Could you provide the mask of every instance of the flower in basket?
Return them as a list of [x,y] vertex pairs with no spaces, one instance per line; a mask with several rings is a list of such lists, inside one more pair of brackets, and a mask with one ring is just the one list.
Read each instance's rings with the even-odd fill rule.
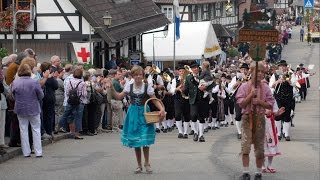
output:
[[[13,25],[13,21],[12,6],[5,8],[5,11],[0,12],[0,31],[12,31]],[[17,31],[24,31],[27,29],[31,22],[30,19],[30,13],[19,13],[16,15],[17,25]],[[19,6],[16,10],[16,11],[21,10],[28,10],[31,8],[28,6],[23,7]]]

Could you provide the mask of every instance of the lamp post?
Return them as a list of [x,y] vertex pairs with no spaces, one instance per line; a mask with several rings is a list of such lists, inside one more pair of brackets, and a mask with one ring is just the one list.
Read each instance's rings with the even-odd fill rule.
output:
[[16,39],[17,33],[17,21],[16,17],[18,13],[30,13],[30,21],[33,21],[35,17],[36,13],[35,10],[35,6],[32,2],[32,0],[31,1],[30,6],[30,10],[20,10],[16,11],[16,7],[15,0],[12,0],[12,6],[13,22],[13,28],[12,32],[13,36],[13,53],[17,53],[17,37]]
[[166,38],[168,34],[168,26],[165,26],[165,29],[163,31],[163,37],[155,37],[153,32],[153,64],[155,64],[155,48],[154,44],[155,38]]
[[[92,36],[91,34],[93,30],[93,32],[97,29],[102,29],[105,27],[99,27],[101,26],[95,27],[91,27],[93,26],[89,25],[89,40],[90,46],[89,44],[90,49],[89,47],[90,59],[92,65],[93,63],[93,56],[92,51],[93,53],[92,46]],[[102,18],[103,19],[103,23],[106,27],[107,29],[111,24],[112,18],[108,11],[107,10]],[[104,64],[103,65],[104,67]]]

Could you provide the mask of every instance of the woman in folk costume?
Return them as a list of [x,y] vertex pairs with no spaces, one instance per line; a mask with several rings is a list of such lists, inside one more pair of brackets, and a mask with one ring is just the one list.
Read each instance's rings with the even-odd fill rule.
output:
[[[131,104],[128,109],[126,117],[124,121],[123,129],[121,137],[122,144],[130,148],[134,148],[137,162],[138,166],[134,172],[137,173],[142,173],[141,150],[141,146],[144,154],[145,161],[144,165],[147,173],[152,173],[152,171],[149,160],[149,148],[151,144],[154,144],[155,140],[155,129],[153,124],[147,124],[144,115],[144,107],[145,101],[148,97],[155,98],[154,89],[152,88],[152,84],[146,83],[144,81],[144,71],[142,67],[134,65],[131,71],[132,76],[135,82],[131,83],[127,83],[121,93],[116,92],[110,84],[106,86],[108,88],[112,87],[112,94],[115,99],[123,99],[127,95],[129,95]],[[160,110],[160,119],[163,119],[165,116],[165,111],[159,101],[153,100],[154,105]],[[146,110],[149,111],[149,106]]]
[[[265,127],[265,139],[264,148],[265,160],[264,164],[262,168],[262,172],[267,172],[274,173],[277,171],[272,166],[273,157],[281,154],[279,150],[279,141],[277,137],[277,132],[278,130],[275,124],[275,116],[279,116],[285,112],[285,108],[283,107],[282,106],[279,110],[277,103],[273,103],[273,110],[266,110]],[[267,161],[267,165],[266,167],[266,163]]]

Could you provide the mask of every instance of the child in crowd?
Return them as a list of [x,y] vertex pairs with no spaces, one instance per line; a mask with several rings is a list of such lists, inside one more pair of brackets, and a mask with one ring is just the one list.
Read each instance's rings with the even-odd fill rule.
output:
[[[265,139],[264,148],[265,160],[264,164],[262,168],[262,172],[266,172],[275,173],[276,171],[272,166],[273,157],[281,154],[279,150],[279,142],[277,137],[277,133],[278,129],[276,128],[275,121],[275,116],[279,116],[285,112],[285,108],[284,107],[278,108],[277,103],[273,103],[273,110],[266,109],[266,113],[265,130]],[[267,162],[267,166],[265,166],[266,164],[266,160]]]
[[[202,69],[201,73],[199,77],[199,86],[197,87],[205,86],[207,87],[213,83],[213,76],[211,74],[210,69],[210,65],[209,61],[204,61],[202,64],[201,69]],[[214,99],[212,97],[212,93],[209,91],[204,91],[203,99],[204,98],[206,98],[209,94],[210,99],[209,104],[211,104]]]

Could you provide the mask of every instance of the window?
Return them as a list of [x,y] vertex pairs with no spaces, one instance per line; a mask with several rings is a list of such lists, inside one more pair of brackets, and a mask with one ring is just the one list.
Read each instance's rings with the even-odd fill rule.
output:
[[202,8],[203,8],[203,15],[202,20],[209,20],[209,4],[204,4]]
[[274,8],[288,8],[289,7],[288,4],[288,0],[276,0],[276,3],[274,4]]
[[213,19],[215,18],[215,4],[211,4],[210,7],[210,12],[209,10],[210,18]]
[[198,10],[196,5],[192,5],[192,21],[197,21],[198,14],[197,13]]
[[6,8],[10,6],[12,1],[10,0],[0,0],[0,11],[2,11],[6,9]]
[[216,4],[215,2],[215,16],[217,17],[221,17],[222,15],[222,3],[221,2],[217,2]]
[[172,21],[173,19],[173,7],[171,6],[162,6],[161,9],[162,11],[168,19]]
[[16,5],[23,7],[30,6],[31,0],[16,0]]

